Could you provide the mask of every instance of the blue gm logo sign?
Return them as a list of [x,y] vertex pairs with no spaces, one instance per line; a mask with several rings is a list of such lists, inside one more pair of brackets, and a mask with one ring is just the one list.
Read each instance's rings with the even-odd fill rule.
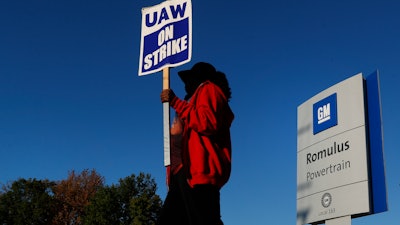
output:
[[313,105],[313,131],[314,135],[320,132],[337,125],[337,94],[335,93],[331,95],[314,104]]

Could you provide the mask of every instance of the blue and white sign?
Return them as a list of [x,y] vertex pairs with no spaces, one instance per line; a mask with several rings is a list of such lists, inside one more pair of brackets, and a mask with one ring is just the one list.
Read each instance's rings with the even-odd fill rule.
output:
[[142,9],[142,18],[141,41],[140,51],[139,72],[139,76],[154,73],[160,71],[165,67],[178,66],[190,61],[191,57],[192,41],[192,8],[190,0],[169,0],[155,6]]
[[335,93],[331,95],[318,102],[313,105],[313,130],[314,134],[318,133],[329,128],[337,125],[337,94]]
[[383,159],[383,139],[381,110],[379,92],[379,80],[377,74],[371,75],[365,80],[360,73],[334,85],[317,94],[298,106],[298,115],[297,126],[298,130],[297,143],[297,225],[320,223],[331,219],[349,216],[355,217],[387,211],[387,207],[384,160]]

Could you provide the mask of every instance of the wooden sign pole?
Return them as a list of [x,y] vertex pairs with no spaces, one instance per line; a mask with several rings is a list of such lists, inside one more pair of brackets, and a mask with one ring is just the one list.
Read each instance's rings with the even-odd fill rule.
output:
[[[169,166],[170,164],[170,107],[169,102],[164,102],[163,105],[163,115],[164,143],[164,166]],[[169,77],[170,69],[169,67],[165,67],[164,69],[163,67],[163,89],[169,89],[170,87]]]

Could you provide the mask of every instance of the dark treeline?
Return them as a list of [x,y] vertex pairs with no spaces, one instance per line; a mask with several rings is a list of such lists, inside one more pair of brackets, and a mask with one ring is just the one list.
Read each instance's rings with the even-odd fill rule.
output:
[[108,185],[104,185],[104,177],[100,176],[95,170],[88,171],[87,169],[78,174],[73,171],[69,172],[67,179],[59,181],[55,181],[32,179],[25,179],[21,178],[8,184],[2,186],[0,190],[0,225],[111,225],[154,225],[162,205],[162,201],[156,193],[157,187],[154,179],[148,174],[141,173],[138,175],[132,175],[119,180],[118,184]]

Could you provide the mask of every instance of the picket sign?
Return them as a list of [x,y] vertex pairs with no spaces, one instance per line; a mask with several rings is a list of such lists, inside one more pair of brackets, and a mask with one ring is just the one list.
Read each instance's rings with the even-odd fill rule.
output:
[[[151,7],[142,8],[141,44],[140,45],[139,68],[138,75],[141,76],[158,72],[163,70],[163,89],[170,89],[169,78],[170,68],[182,65],[190,61],[192,53],[192,7],[191,0],[167,0],[159,4]],[[170,103],[166,101],[163,106],[164,160],[164,166],[170,166]]]

